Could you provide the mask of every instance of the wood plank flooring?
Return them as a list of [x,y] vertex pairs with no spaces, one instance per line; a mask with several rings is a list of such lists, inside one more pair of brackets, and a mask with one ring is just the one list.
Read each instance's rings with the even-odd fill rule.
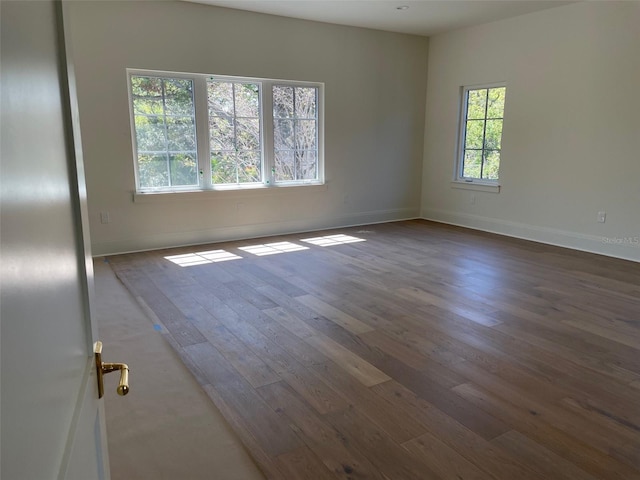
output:
[[114,272],[144,307],[237,433],[266,476],[271,479],[492,480],[562,479],[640,480],[640,264],[422,221],[410,221],[108,257]]

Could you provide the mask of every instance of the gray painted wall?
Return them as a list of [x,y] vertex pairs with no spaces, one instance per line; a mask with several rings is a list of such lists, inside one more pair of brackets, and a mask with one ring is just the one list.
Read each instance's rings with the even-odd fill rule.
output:
[[[582,2],[436,36],[430,38],[422,204],[422,215],[427,218],[640,261],[640,152],[638,145],[640,130],[640,2]],[[507,88],[501,169],[501,192],[497,194],[452,188],[461,85],[472,85],[506,80]],[[597,211],[607,211],[606,223],[596,223]]]
[[[414,217],[419,215],[422,165],[428,38],[304,21],[181,2],[68,2],[76,72],[88,193],[93,251],[96,255],[239,238]],[[325,82],[325,166],[326,186],[159,196],[134,203],[131,196],[135,189],[125,68],[164,70]],[[111,222],[102,225],[99,215],[108,211]]]
[[[427,38],[311,22],[180,2],[69,2],[87,178],[93,251],[96,255],[416,217],[421,217],[640,261],[640,163],[635,139],[640,132],[640,97],[637,92],[640,75],[640,2],[582,2]],[[134,180],[126,79],[127,67],[325,82],[325,156],[326,186],[157,196],[133,202]],[[508,86],[503,145],[500,194],[452,188],[461,86],[506,80]],[[109,211],[111,224],[100,224],[101,211]],[[597,211],[607,211],[607,222],[596,223]]]

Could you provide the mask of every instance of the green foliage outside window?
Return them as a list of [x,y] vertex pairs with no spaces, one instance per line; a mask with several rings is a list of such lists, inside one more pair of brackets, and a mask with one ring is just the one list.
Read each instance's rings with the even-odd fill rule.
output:
[[137,148],[138,179],[140,188],[159,188],[175,186],[198,186],[197,167],[197,152],[195,136],[195,124],[193,94],[193,81],[186,79],[177,79],[143,76],[131,76],[131,87]]
[[[322,176],[320,145],[321,85],[296,85],[292,82],[250,78],[207,76],[200,74],[175,73],[166,75],[158,72],[130,72],[130,93],[135,161],[138,191],[159,190],[202,190],[214,189],[219,185],[227,188],[276,184],[314,183],[320,181]],[[263,88],[268,89],[263,99]]]
[[465,116],[462,167],[462,177],[476,179],[497,180],[499,176],[501,145],[506,87],[496,87],[494,88],[487,88],[468,90]]

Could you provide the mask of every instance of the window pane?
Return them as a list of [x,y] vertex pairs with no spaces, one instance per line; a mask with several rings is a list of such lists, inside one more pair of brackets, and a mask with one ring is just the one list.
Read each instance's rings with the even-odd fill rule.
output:
[[274,118],[292,118],[294,115],[294,88],[285,86],[273,86],[273,114]]
[[286,181],[291,181],[296,179],[296,171],[294,157],[294,152],[290,150],[286,150],[282,151],[276,151],[275,156],[275,169],[276,167],[275,178],[275,182]]
[[[318,89],[314,87],[302,87],[274,86],[273,90],[274,106],[274,142],[276,169],[275,182],[281,182],[307,180],[316,180],[318,176],[318,154],[317,150],[318,124],[317,120],[318,112]],[[297,120],[290,120],[293,116]]]
[[214,184],[224,184],[237,183],[235,152],[212,152],[211,157],[212,180]]
[[238,153],[237,157],[238,159],[238,180],[240,183],[255,182],[261,182],[261,168],[260,153],[257,151],[243,151]]
[[165,111],[166,115],[193,115],[193,84],[191,80],[181,79],[164,79]]
[[467,119],[484,119],[486,110],[486,101],[487,89],[481,89],[479,90],[472,90],[468,91],[467,115]]
[[138,167],[140,188],[152,188],[165,187],[169,186],[169,180],[166,155],[138,155]]
[[303,150],[315,150],[316,146],[316,124],[315,120],[298,120],[296,122],[295,143],[296,149]]
[[171,185],[175,186],[198,185],[197,168],[197,164],[195,152],[191,153],[187,153],[177,154],[170,156]]
[[296,117],[314,119],[316,118],[316,94],[317,90],[316,88],[296,87],[295,92],[296,97],[295,102],[295,109]]
[[193,117],[167,117],[167,124],[168,146],[169,151],[196,151],[195,129],[195,125]]
[[298,178],[300,180],[315,180],[317,177],[317,155],[315,151],[298,151],[296,154],[296,159]]
[[193,81],[188,79],[175,79],[171,78],[138,76],[133,75],[131,79],[132,97],[134,109],[134,126],[136,137],[139,188],[153,188],[170,187],[174,185],[198,185],[193,89]]
[[504,118],[504,107],[506,91],[506,87],[501,87],[499,88],[495,88],[489,89],[488,98],[487,118]]
[[483,179],[497,180],[499,177],[500,151],[484,151],[484,162],[482,176]]
[[238,118],[236,121],[236,148],[239,150],[260,150],[260,138],[259,119],[254,119]]
[[294,149],[294,120],[276,120],[274,123],[274,146],[275,150],[279,150],[283,149],[288,150]]
[[501,149],[501,141],[503,120],[487,120],[486,125],[486,129],[484,147],[486,149],[498,150]]
[[138,114],[153,115],[159,115],[163,114],[163,96],[162,81],[158,78],[148,77],[132,76],[131,80],[132,102],[133,100],[134,113]]
[[462,176],[469,178],[480,178],[481,171],[482,157],[482,150],[469,150],[464,152],[464,158],[463,171]]
[[492,88],[480,88],[467,91],[467,117],[464,121],[464,147],[461,160],[462,166],[462,177],[489,180],[497,180],[499,167],[506,87],[494,87]]
[[259,86],[256,84],[249,84],[235,83],[235,114],[239,117],[252,117],[259,118]]
[[260,83],[220,82],[209,80],[207,84],[208,92],[210,141],[212,168],[212,180],[214,184],[219,183],[230,184],[262,181],[261,162],[262,154],[261,149],[260,112]]
[[483,146],[484,124],[485,122],[481,120],[474,120],[470,121],[467,121],[466,126],[465,145],[465,149],[473,148],[477,148],[481,149]]
[[209,80],[207,83],[207,89],[209,112],[210,116],[234,115],[233,88],[232,83],[226,82],[218,82]]
[[231,150],[235,149],[235,133],[232,119],[225,117],[210,117],[209,121],[210,131],[210,148],[215,151],[222,150]]
[[135,128],[138,152],[157,152],[166,151],[167,145],[164,124],[164,117],[150,117],[139,115],[135,115]]

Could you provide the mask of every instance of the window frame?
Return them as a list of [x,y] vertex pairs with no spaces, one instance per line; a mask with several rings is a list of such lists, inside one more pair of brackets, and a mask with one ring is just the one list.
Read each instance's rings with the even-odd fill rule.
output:
[[[229,191],[292,187],[325,184],[324,167],[324,83],[318,82],[208,74],[164,71],[126,68],[133,162],[136,194],[151,194],[210,191]],[[137,142],[131,80],[133,76],[145,76],[161,78],[192,79],[195,117],[195,128],[197,155],[198,186],[188,186],[141,187],[139,175]],[[260,89],[259,100],[260,104],[261,182],[230,184],[214,184],[212,180],[207,87],[207,80],[238,83],[257,83]],[[311,87],[317,89],[317,122],[316,126],[317,144],[317,179],[285,181],[275,182],[274,120],[273,113],[273,86]]]
[[140,70],[127,70],[127,76],[128,98],[130,114],[130,126],[134,167],[134,172],[136,192],[158,192],[163,191],[170,192],[193,191],[195,187],[198,190],[201,183],[198,173],[198,186],[188,185],[161,187],[152,187],[140,189],[140,176],[138,162],[138,141],[135,126],[135,111],[133,101],[133,96],[131,76],[145,76],[159,78],[184,79],[192,81],[193,89],[194,113],[196,141],[196,154],[198,166],[200,161],[200,151],[198,147],[198,124],[196,106],[196,87],[194,79],[188,75],[177,73],[169,75],[160,72]]
[[[466,185],[470,188],[476,187],[482,190],[499,192],[500,182],[500,173],[497,179],[490,179],[464,176],[464,160],[466,136],[467,116],[469,92],[476,90],[486,90],[494,88],[505,88],[505,108],[506,106],[506,91],[507,85],[505,81],[485,84],[462,86],[460,90],[461,94],[460,106],[458,119],[459,123],[454,175],[453,182],[456,188]],[[500,148],[500,163],[499,172],[502,165],[502,148]],[[502,118],[504,128],[504,109],[503,107]],[[483,147],[482,152],[484,155],[484,132],[483,135]],[[487,121],[486,112],[483,121]],[[501,145],[502,143],[502,133],[501,135]]]
[[[206,189],[223,190],[243,188],[261,188],[265,181],[265,163],[266,151],[265,147],[264,110],[265,106],[263,98],[263,83],[259,81],[233,78],[213,75],[207,75],[204,79],[204,103],[206,107],[204,114],[206,123],[205,129],[206,157],[204,161],[208,170],[203,170],[203,179]],[[209,129],[209,122],[210,118],[208,108],[208,81],[237,84],[257,84],[259,89],[258,95],[259,109],[258,118],[260,135],[260,147],[261,181],[257,182],[251,182],[216,184],[212,182],[211,156],[212,150],[210,141],[211,137]],[[234,121],[241,117],[237,117],[234,104]]]
[[[297,126],[299,122],[316,121],[316,126],[315,133],[316,157],[319,155],[319,130],[318,126],[319,122],[319,91],[316,89],[316,118],[307,117],[303,118],[297,116],[296,97],[297,99],[296,88],[310,88],[302,85],[294,85],[278,82],[273,82],[270,89],[270,94],[273,94],[274,87],[291,87],[293,91],[292,93],[293,103],[293,116],[289,117],[275,117],[275,110],[271,116],[271,120],[274,122],[273,129],[274,134],[272,138],[275,140],[275,133],[276,129],[275,124],[279,121],[291,121],[293,126],[293,148],[276,150],[275,145],[273,147],[274,160],[273,165],[275,168],[275,158],[279,152],[289,151],[293,156],[295,166],[298,155],[301,152],[315,151],[308,149],[299,149],[297,142]],[[275,169],[270,170],[273,176],[272,182],[276,183],[285,184],[305,182],[309,181],[313,182],[320,178],[320,174],[318,168],[318,162],[316,158],[316,179],[288,180],[277,182],[275,176]]]

